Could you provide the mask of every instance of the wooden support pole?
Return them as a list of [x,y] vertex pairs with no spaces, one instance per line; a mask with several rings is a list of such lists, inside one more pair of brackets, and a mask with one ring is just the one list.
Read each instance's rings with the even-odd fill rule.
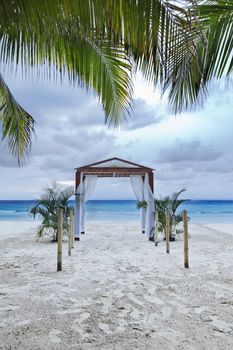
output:
[[170,240],[169,242],[170,238],[170,214],[168,208],[166,211],[166,253],[170,253]]
[[71,232],[72,234],[71,245],[72,250],[74,247],[74,212],[72,208],[71,210],[70,216]]
[[182,214],[183,218],[184,237],[184,266],[185,268],[189,268],[189,256],[188,239],[188,230],[187,213],[185,209]]
[[57,248],[57,271],[62,271],[62,247],[63,229],[63,223],[62,212],[63,212],[61,208],[59,208],[58,211],[58,222],[57,239],[57,243],[58,241]]
[[158,210],[156,210],[156,214],[155,221],[156,219],[155,228],[155,246],[158,246],[158,218],[159,220]]
[[72,226],[71,219],[71,215],[72,209],[70,212],[70,222],[69,233],[68,248],[68,253],[69,257],[71,255],[72,243],[72,238],[73,240],[72,233]]

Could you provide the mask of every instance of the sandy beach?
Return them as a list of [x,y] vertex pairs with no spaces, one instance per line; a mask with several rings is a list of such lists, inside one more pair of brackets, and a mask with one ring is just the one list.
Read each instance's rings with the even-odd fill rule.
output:
[[70,258],[67,253],[67,242],[64,243],[62,272],[56,273],[56,244],[44,239],[37,243],[35,233],[38,222],[0,222],[0,349],[8,350],[71,349],[90,350],[99,349],[104,350],[159,349],[212,350],[233,349],[233,237],[231,224],[222,232],[220,227],[190,224],[190,269],[183,269],[183,238],[171,243],[171,254],[165,254],[165,243],[161,242],[157,248],[140,233],[136,222],[122,224],[98,222],[88,223],[86,232],[80,242],[76,242]]

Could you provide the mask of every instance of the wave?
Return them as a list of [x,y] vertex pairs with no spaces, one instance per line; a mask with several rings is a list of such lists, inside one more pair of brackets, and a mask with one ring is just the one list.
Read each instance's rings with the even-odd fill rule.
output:
[[227,210],[223,211],[225,210],[221,211],[222,210],[216,211],[206,211],[202,210],[204,211],[189,211],[190,214],[207,214],[214,215],[229,214],[233,214],[233,211],[225,211]]

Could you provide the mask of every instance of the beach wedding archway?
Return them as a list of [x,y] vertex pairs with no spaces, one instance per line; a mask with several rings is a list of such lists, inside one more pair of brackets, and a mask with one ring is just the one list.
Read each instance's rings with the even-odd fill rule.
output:
[[154,204],[154,178],[153,169],[115,157],[87,165],[74,169],[76,170],[75,185],[75,206],[74,210],[75,218],[75,240],[80,240],[80,234],[85,234],[85,203],[91,196],[95,188],[98,177],[129,177],[135,196],[138,201],[147,201],[147,208],[141,208],[141,225],[142,233],[145,233],[149,240],[154,240],[155,229],[154,218],[155,209]]

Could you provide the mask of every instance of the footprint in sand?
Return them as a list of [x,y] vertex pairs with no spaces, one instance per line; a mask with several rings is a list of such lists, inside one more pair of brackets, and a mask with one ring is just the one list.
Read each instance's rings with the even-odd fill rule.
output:
[[90,317],[90,313],[86,312],[85,312],[81,314],[80,315],[80,316],[73,321],[76,323],[81,323],[88,319]]
[[117,327],[115,331],[117,333],[123,333],[125,331],[125,327],[122,325],[121,325]]
[[105,333],[108,334],[112,334],[112,331],[110,329],[108,324],[103,323],[99,323],[98,325],[101,330]]
[[135,297],[130,293],[129,292],[128,297],[129,299],[136,304],[143,307],[144,305],[143,301],[140,300]]
[[71,309],[71,308],[66,310],[60,311],[59,311],[56,313],[60,315],[73,314],[81,312],[80,311],[80,309]]
[[198,315],[201,315],[204,311],[208,310],[208,307],[204,306],[200,306],[199,308],[199,306],[195,306],[194,308],[194,312]]
[[148,289],[148,293],[149,295],[153,295],[154,296],[156,294],[157,286],[153,286]]
[[164,302],[160,299],[158,297],[146,295],[143,295],[144,299],[152,303],[159,305],[164,305]]
[[213,317],[213,321],[211,322],[214,330],[216,330],[223,333],[230,333],[232,329],[230,325],[224,321],[222,320],[217,319],[217,317]]
[[117,296],[115,297],[120,298],[124,296],[124,294],[121,289],[115,289],[117,290],[113,291],[114,296]]
[[61,342],[61,338],[58,336],[62,333],[59,330],[53,329],[49,332],[49,337],[51,342],[55,344],[57,344]]
[[168,319],[171,315],[172,311],[172,309],[168,307],[163,307],[161,311],[162,313],[162,315],[164,319]]
[[232,330],[232,326],[226,322],[222,320],[220,320],[214,315],[210,315],[206,312],[204,312],[200,314],[200,316],[201,320],[205,322],[209,322],[213,327],[214,330],[224,333],[230,333]]

